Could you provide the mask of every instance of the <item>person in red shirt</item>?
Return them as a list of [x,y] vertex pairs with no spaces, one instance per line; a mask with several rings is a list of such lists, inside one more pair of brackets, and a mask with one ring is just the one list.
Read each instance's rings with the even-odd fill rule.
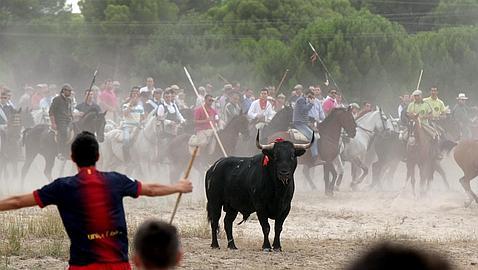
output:
[[128,258],[128,245],[127,228],[123,203],[123,197],[130,197],[136,198],[141,195],[148,196],[162,196],[177,193],[188,193],[192,191],[192,184],[188,180],[183,179],[172,185],[151,184],[131,179],[124,175],[114,172],[102,172],[97,170],[95,165],[99,157],[99,146],[94,134],[87,132],[81,132],[75,139],[71,146],[71,157],[78,167],[78,174],[68,177],[58,178],[53,182],[31,193],[7,198],[0,201],[0,211],[24,208],[37,205],[42,208],[51,205],[56,205],[68,236],[71,242],[70,249],[69,270],[132,270]]
[[[205,108],[210,118],[208,118],[202,106],[195,109],[194,114],[195,124],[196,136],[193,136],[189,143],[190,146],[205,146],[209,144],[214,134],[211,125],[211,123],[216,127],[218,123],[219,119],[218,115],[216,111],[212,106],[214,102],[212,95],[207,94],[205,97],[204,109]],[[211,153],[214,149],[214,144],[210,144],[209,151],[207,152]]]
[[108,115],[112,115],[114,120],[115,119],[119,116],[117,115],[118,109],[118,99],[116,94],[111,80],[106,80],[104,88],[101,92],[98,97],[99,104],[102,110],[105,111],[112,112]]

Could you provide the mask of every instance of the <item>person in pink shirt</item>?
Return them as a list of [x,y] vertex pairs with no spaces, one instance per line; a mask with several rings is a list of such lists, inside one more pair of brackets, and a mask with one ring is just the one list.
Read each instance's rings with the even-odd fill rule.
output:
[[214,99],[211,95],[207,94],[205,97],[205,101],[204,106],[209,116],[209,119],[203,110],[202,106],[195,109],[194,114],[196,135],[191,138],[189,142],[189,146],[198,146],[203,147],[209,145],[208,149],[208,153],[211,154],[215,148],[214,144],[209,144],[214,134],[210,122],[217,126],[219,118],[216,110],[212,106]]
[[99,104],[103,111],[106,111],[111,112],[111,116],[112,114],[115,119],[116,115],[118,106],[118,100],[111,80],[107,80],[105,83],[104,88],[100,93],[98,97]]
[[337,94],[337,90],[333,89],[331,89],[328,94],[327,98],[324,101],[322,107],[323,105],[323,110],[326,116],[327,116],[332,109],[337,107],[337,100],[336,102]]

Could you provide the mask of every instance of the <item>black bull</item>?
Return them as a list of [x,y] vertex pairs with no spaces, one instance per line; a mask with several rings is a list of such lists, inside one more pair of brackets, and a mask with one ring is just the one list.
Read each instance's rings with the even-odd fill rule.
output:
[[217,236],[222,207],[226,213],[224,223],[229,249],[236,249],[232,233],[232,225],[239,211],[243,216],[244,222],[252,213],[256,212],[264,235],[263,250],[272,251],[268,236],[270,231],[269,218],[275,220],[275,235],[273,245],[275,251],[281,251],[280,236],[284,222],[289,213],[294,192],[294,172],[297,166],[297,157],[303,155],[311,145],[314,139],[309,144],[294,144],[288,141],[282,141],[264,145],[259,144],[259,132],[256,139],[256,146],[262,150],[262,154],[247,158],[228,157],[219,160],[207,171],[205,183],[206,187],[208,220],[211,222],[212,238],[211,248],[219,248]]

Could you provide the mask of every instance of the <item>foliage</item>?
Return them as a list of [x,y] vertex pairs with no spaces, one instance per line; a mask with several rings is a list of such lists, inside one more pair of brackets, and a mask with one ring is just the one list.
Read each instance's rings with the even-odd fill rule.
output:
[[82,14],[72,14],[64,6],[65,0],[2,0],[0,4],[0,82],[19,88],[25,83],[54,82],[58,84],[69,81],[77,88],[87,87],[93,70],[99,65],[100,71],[99,80],[110,78],[120,80],[125,88],[142,83],[146,76],[154,76],[161,86],[174,83],[187,87],[187,82],[182,67],[188,66],[198,86],[212,82],[218,89],[224,82],[219,75],[229,81],[240,81],[242,85],[257,88],[267,85],[277,85],[285,71],[289,69],[287,80],[282,89],[286,93],[294,83],[312,84],[322,83],[326,80],[325,70],[320,63],[311,64],[309,41],[315,46],[333,78],[350,101],[363,100],[386,100],[393,105],[397,93],[414,89],[420,68],[424,70],[423,89],[435,83],[450,97],[459,89],[470,92],[477,87],[478,81],[474,73],[478,68],[477,21],[478,5],[475,0],[422,0],[418,2],[410,0],[267,0],[83,0],[79,2]]

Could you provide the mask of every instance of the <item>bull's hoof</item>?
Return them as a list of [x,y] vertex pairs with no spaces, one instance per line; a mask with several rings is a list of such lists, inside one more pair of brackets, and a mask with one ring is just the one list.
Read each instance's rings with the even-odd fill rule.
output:
[[282,252],[282,251],[281,247],[277,247],[279,248],[273,248],[273,251],[276,252]]
[[219,245],[215,244],[211,244],[211,248],[214,249],[220,249]]
[[234,244],[232,245],[228,245],[228,249],[231,250],[237,250],[238,249]]
[[263,252],[272,252],[272,249],[270,248],[263,248]]

